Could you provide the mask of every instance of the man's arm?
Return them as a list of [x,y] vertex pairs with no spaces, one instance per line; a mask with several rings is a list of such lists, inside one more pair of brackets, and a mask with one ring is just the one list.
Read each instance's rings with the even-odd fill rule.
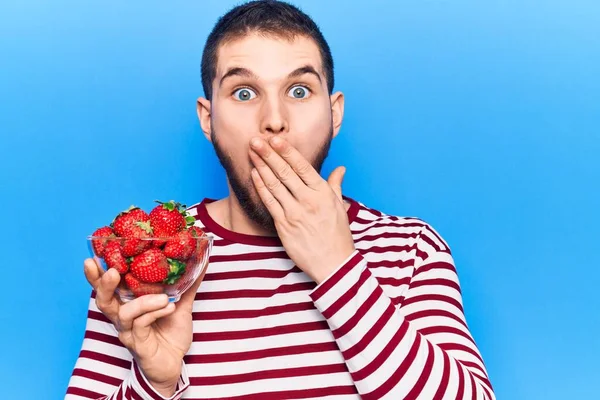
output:
[[100,400],[122,400],[134,398],[151,400],[180,399],[183,392],[190,383],[185,373],[185,367],[182,368],[182,376],[178,384],[176,392],[172,397],[167,398],[162,396],[153,389],[132,359],[131,353],[123,346],[118,337],[118,333],[113,325],[96,307],[94,294],[93,292],[89,303],[85,334],[81,350],[71,377],[66,393],[65,400],[95,399]]
[[[273,218],[280,239],[289,257],[319,285],[310,293],[314,303],[327,320],[341,350],[359,392],[364,399],[407,399],[426,398],[495,399],[476,346],[466,326],[457,274],[449,249],[425,223],[414,242],[416,249],[398,247],[385,250],[391,254],[416,252],[414,269],[405,298],[391,300],[367,267],[367,262],[356,247],[349,226],[341,189],[345,168],[335,168],[326,182],[300,152],[278,134],[267,142],[261,138],[252,138],[248,155],[253,163],[252,180],[261,200]],[[399,280],[392,286],[401,286],[404,282]]]
[[[450,249],[428,224],[424,224],[413,246],[407,246],[406,252],[414,251],[417,257],[408,288],[403,297],[392,299],[385,294],[378,280],[370,272],[367,262],[358,250],[331,275],[310,293],[316,306],[326,318],[345,360],[357,388],[363,399],[441,399],[445,398],[494,400],[495,396],[479,351],[469,331],[463,311],[460,286]],[[404,283],[399,277],[396,286]]]

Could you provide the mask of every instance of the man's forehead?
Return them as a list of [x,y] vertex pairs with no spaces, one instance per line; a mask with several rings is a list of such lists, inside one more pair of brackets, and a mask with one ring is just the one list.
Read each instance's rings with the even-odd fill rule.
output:
[[305,36],[296,36],[292,38],[280,37],[272,35],[251,34],[222,43],[217,52],[217,60],[216,77],[217,81],[232,68],[245,68],[250,70],[258,76],[273,77],[286,75],[300,66],[311,65],[323,76],[321,54],[315,41]]

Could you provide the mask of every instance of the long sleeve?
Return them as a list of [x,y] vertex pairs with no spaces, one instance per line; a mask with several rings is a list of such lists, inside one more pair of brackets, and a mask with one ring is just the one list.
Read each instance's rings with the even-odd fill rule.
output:
[[182,372],[175,395],[168,398],[163,397],[152,388],[133,359],[131,353],[123,346],[118,338],[118,333],[112,324],[96,307],[94,294],[93,292],[89,303],[85,334],[81,350],[67,388],[65,400],[79,400],[83,399],[112,400],[138,399],[149,400],[179,400],[189,385],[185,365],[183,365]]
[[[495,396],[485,368],[483,360],[468,328],[463,310],[460,286],[452,255],[447,245],[431,227],[423,223],[421,229],[411,242],[389,247],[386,251],[401,253],[396,264],[401,264],[412,258],[414,262],[411,269],[404,265],[396,270],[410,270],[409,275],[389,273],[387,277],[376,277],[371,270],[371,263],[362,255],[360,247],[336,271],[314,289],[310,294],[315,305],[326,319],[341,351],[356,387],[363,399],[473,399],[494,400]],[[385,293],[382,282],[393,291],[399,287],[406,287],[401,295],[393,296]]]

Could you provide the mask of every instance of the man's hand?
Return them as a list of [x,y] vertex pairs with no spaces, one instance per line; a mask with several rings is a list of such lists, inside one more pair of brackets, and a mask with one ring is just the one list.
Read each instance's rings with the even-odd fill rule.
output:
[[119,339],[132,354],[142,372],[157,392],[167,397],[174,395],[181,372],[182,360],[192,343],[192,308],[195,295],[203,276],[199,277],[192,287],[185,292],[177,303],[169,303],[166,295],[145,295],[123,304],[114,292],[120,281],[120,275],[116,270],[110,269],[105,272],[92,258],[84,261],[84,270],[87,280],[96,292],[96,306],[113,324],[119,333]]
[[318,283],[327,278],[355,249],[341,190],[341,185],[345,171],[343,167],[336,168],[326,182],[312,166],[291,144],[280,137],[275,136],[268,142],[257,137],[251,141],[250,156],[255,168],[252,173],[253,182],[261,199],[273,217],[278,234],[288,255],[296,264],[302,270]]

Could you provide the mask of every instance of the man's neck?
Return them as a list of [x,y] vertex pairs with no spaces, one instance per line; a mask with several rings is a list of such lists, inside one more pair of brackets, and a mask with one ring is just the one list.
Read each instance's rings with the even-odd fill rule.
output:
[[230,193],[230,194],[227,198],[223,199],[224,203],[226,228],[233,232],[250,235],[276,237],[278,232],[269,230],[258,224],[246,215],[236,196]]
[[276,237],[277,233],[268,230],[258,224],[247,216],[236,197],[230,189],[229,196],[213,202],[206,205],[207,212],[215,222],[224,228],[230,231],[242,234],[257,236],[263,236]]

